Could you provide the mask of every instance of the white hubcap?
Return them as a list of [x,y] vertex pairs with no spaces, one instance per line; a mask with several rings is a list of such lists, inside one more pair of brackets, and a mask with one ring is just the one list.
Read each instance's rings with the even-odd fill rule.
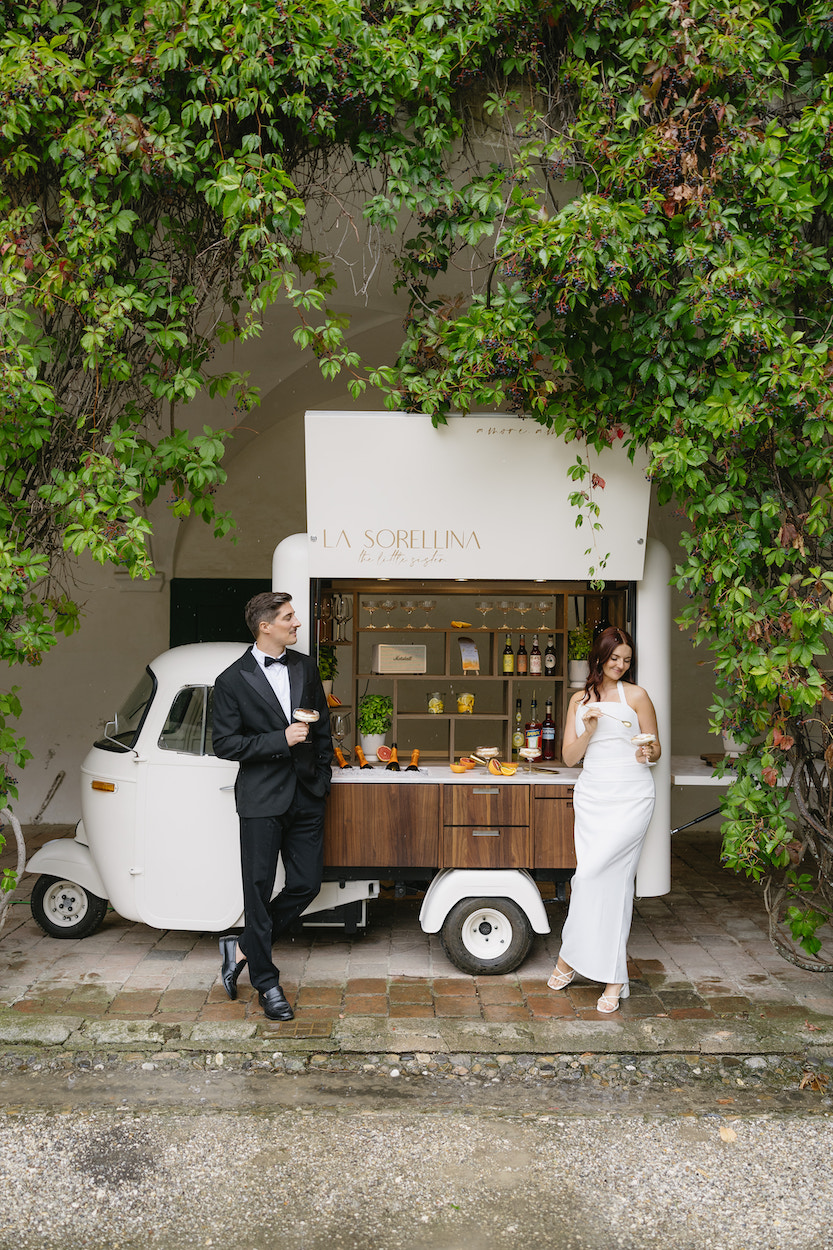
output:
[[76,884],[68,881],[60,881],[54,883],[46,892],[43,900],[44,912],[51,922],[57,926],[70,928],[78,924],[86,915],[88,908],[88,900],[86,892]]
[[463,923],[461,935],[464,946],[471,955],[483,959],[494,959],[503,953],[512,940],[512,927],[505,914],[493,908],[482,908],[472,913]]

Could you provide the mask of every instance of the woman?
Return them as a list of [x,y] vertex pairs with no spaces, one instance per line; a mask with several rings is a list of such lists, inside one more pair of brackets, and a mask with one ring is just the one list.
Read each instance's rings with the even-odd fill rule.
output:
[[[619,1009],[620,999],[628,996],[626,945],[631,923],[636,869],[655,800],[654,779],[647,765],[660,759],[655,710],[646,692],[627,678],[634,659],[633,641],[626,631],[610,626],[595,639],[589,659],[590,671],[584,690],[574,694],[569,706],[561,756],[568,767],[584,761],[583,771],[574,789],[576,869],[571,886],[571,899],[558,960],[548,985],[557,990],[565,988],[578,974],[607,984],[596,1010],[609,1014]],[[653,735],[652,740],[633,745],[636,734]]]

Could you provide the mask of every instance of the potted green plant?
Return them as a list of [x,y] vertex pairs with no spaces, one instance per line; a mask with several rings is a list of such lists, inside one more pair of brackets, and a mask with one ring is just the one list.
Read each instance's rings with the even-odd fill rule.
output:
[[375,756],[378,749],[384,742],[386,734],[391,729],[393,714],[393,703],[390,696],[369,694],[364,696],[359,702],[357,720],[357,727],[361,740],[362,749],[367,757]]
[[338,672],[338,663],[336,649],[330,644],[325,643],[320,645],[318,655],[318,667],[324,690],[327,695],[332,693],[333,682]]
[[591,626],[585,622],[570,630],[568,636],[568,664],[569,684],[570,688],[580,688],[584,686],[589,672],[588,658],[592,647],[593,638]]

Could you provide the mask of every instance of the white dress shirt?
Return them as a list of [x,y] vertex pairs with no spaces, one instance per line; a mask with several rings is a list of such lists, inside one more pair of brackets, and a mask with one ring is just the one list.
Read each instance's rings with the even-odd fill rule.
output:
[[288,722],[292,723],[292,713],[289,674],[287,665],[278,663],[266,666],[267,655],[258,648],[256,644],[252,645],[252,654],[263,671],[283,710]]

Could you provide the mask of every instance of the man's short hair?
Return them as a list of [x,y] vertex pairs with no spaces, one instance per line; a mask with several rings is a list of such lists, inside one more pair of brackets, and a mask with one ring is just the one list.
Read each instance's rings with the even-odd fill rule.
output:
[[249,600],[245,608],[245,616],[246,624],[256,641],[259,635],[259,625],[261,621],[271,622],[281,607],[292,600],[292,595],[284,592],[270,592],[259,593]]

